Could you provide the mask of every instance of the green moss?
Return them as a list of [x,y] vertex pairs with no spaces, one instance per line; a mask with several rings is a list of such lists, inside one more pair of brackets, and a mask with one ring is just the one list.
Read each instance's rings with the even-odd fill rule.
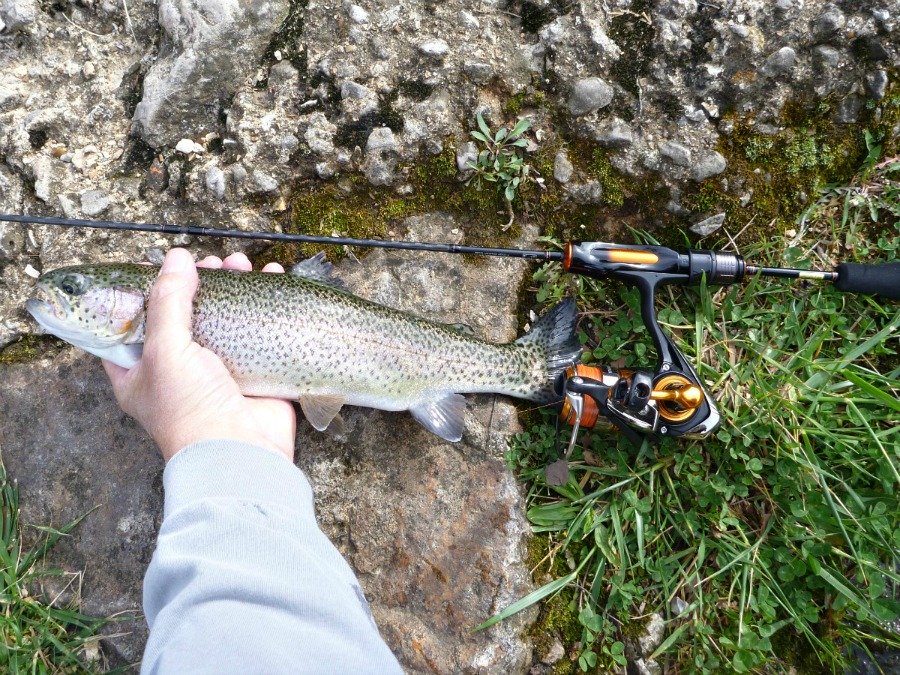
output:
[[[725,116],[734,129],[730,134],[722,136],[718,149],[726,157],[728,167],[725,173],[689,187],[682,196],[682,204],[694,214],[707,214],[717,211],[726,211],[726,225],[731,223],[740,228],[753,219],[753,224],[745,233],[745,239],[766,239],[792,225],[815,197],[819,188],[830,183],[848,183],[857,171],[867,152],[862,129],[868,129],[877,138],[890,136],[886,131],[900,120],[900,99],[897,82],[893,80],[888,95],[879,105],[864,112],[859,124],[847,125],[834,123],[834,102],[821,99],[798,99],[789,101],[782,110],[779,121],[782,131],[769,135],[760,133],[751,117]],[[739,195],[750,192],[750,202],[741,207]],[[896,148],[883,148],[883,157],[896,152]]]
[[[559,640],[566,650],[567,654],[572,650],[574,644],[581,639],[583,629],[578,619],[578,612],[573,588],[566,588],[541,603],[538,619],[529,629],[528,634],[534,645],[536,654],[541,658],[547,654],[555,641]],[[558,555],[545,561],[551,545],[550,538],[546,535],[535,535],[529,540],[526,562],[533,571],[536,583],[542,583],[542,577],[548,574],[554,578],[570,573],[566,567],[564,556]],[[577,663],[564,657],[553,666],[553,675],[566,675],[577,671]]]
[[66,343],[52,336],[26,335],[0,350],[0,364],[12,364],[30,362],[42,357],[55,354],[65,348]]
[[639,95],[638,81],[649,74],[653,56],[652,44],[655,36],[655,29],[648,18],[652,3],[648,0],[633,0],[629,11],[619,13],[610,20],[608,35],[622,49],[622,53],[612,66],[611,71],[614,79],[626,90],[635,96]]
[[610,206],[622,206],[624,202],[624,180],[612,166],[608,158],[606,151],[601,148],[594,148],[588,173],[599,181],[603,188],[602,202]]

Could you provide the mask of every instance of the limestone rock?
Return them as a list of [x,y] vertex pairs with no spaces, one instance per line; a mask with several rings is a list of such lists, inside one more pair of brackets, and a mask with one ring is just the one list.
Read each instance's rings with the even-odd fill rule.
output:
[[568,106],[571,113],[575,116],[580,116],[603,108],[610,104],[613,98],[614,92],[611,86],[605,81],[597,76],[576,81],[569,99]]
[[150,146],[157,147],[172,145],[185,136],[193,136],[217,129],[220,108],[229,96],[235,92],[248,76],[287,14],[288,0],[257,0],[247,3],[225,0],[202,2],[198,0],[161,0],[159,7],[159,22],[165,32],[163,54],[148,71],[143,81],[143,97],[135,109],[134,120],[135,129]]

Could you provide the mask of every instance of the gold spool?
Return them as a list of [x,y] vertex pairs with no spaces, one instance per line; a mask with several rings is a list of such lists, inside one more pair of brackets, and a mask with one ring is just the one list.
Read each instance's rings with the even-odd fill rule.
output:
[[705,399],[703,390],[681,375],[673,374],[661,378],[656,384],[654,390],[651,394],[651,399],[657,401],[660,416],[669,422],[678,423],[688,420],[696,411]]

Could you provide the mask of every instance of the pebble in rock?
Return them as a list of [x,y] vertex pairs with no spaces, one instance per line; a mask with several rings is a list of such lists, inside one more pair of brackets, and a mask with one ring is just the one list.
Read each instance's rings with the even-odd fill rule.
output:
[[33,0],[4,0],[0,5],[0,23],[5,24],[5,31],[10,33],[20,31],[26,29],[30,24],[34,23],[37,17],[37,3]]
[[175,150],[180,153],[187,155],[188,154],[198,154],[204,152],[204,147],[188,138],[182,138],[176,145]]
[[580,116],[596,111],[609,105],[612,100],[614,92],[612,87],[602,79],[597,77],[580,79],[575,85],[569,98],[568,105],[571,115]]
[[726,213],[720,213],[700,221],[688,228],[693,232],[701,236],[707,236],[718,230],[723,224],[726,217]]
[[817,17],[813,22],[813,30],[814,34],[821,38],[827,37],[835,33],[844,27],[846,23],[846,17],[836,6],[830,6],[827,10]]
[[665,141],[659,145],[659,153],[677,165],[686,167],[690,165],[691,161],[691,151],[685,146],[679,143],[672,141]]
[[101,190],[90,190],[80,194],[81,209],[84,214],[90,217],[96,216],[107,210],[110,206],[110,202],[109,198],[105,192]]
[[879,100],[885,96],[888,83],[888,73],[884,70],[878,70],[871,73],[867,74],[865,78],[865,83],[866,93],[873,98]]
[[853,42],[853,51],[861,58],[876,62],[884,61],[889,59],[889,53],[876,36],[869,35],[859,38]]
[[263,193],[272,193],[277,192],[279,185],[277,179],[261,171],[255,170],[251,176],[252,182],[255,188],[255,191]]
[[449,50],[447,42],[441,39],[432,39],[419,44],[418,49],[423,55],[436,58],[441,58],[447,54]]
[[25,241],[25,237],[23,228],[14,223],[4,223],[0,222],[0,260],[11,260],[18,252],[24,248]]
[[388,127],[378,127],[373,129],[367,139],[366,148],[367,153],[374,153],[391,152],[397,150],[397,143],[392,130]]
[[699,182],[716,175],[720,174],[725,171],[727,164],[725,157],[717,151],[714,151],[701,157],[694,165],[692,172],[692,180]]
[[819,45],[813,49],[813,54],[816,60],[820,62],[822,65],[834,67],[840,63],[841,59],[841,52],[837,49],[828,45]]
[[601,125],[595,137],[598,142],[604,147],[614,149],[625,148],[631,146],[634,140],[633,132],[630,126],[623,120],[617,117],[612,117]]
[[839,102],[837,108],[835,115],[835,121],[841,124],[851,124],[856,123],[863,106],[863,98],[854,94],[850,94]]
[[493,68],[490,63],[480,62],[466,62],[463,66],[463,71],[469,78],[473,82],[477,84],[487,82],[493,74]]
[[225,189],[225,173],[217,166],[211,165],[206,169],[205,179],[205,183],[208,190],[219,200],[224,199]]
[[458,171],[462,172],[471,170],[468,164],[477,162],[478,154],[477,146],[472,141],[468,141],[461,144],[457,150],[456,155],[456,162]]
[[559,183],[564,184],[568,183],[571,179],[573,174],[574,168],[565,151],[561,150],[556,154],[554,162],[554,177]]
[[770,55],[766,60],[765,69],[771,73],[786,73],[793,69],[797,61],[797,53],[792,47],[783,47]]
[[357,24],[365,24],[369,22],[369,13],[364,9],[358,5],[353,4],[349,8],[349,16],[352,21]]

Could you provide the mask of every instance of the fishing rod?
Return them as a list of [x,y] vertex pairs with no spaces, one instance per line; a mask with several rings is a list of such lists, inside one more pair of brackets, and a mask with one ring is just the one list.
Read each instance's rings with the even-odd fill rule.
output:
[[842,263],[833,271],[756,266],[747,264],[741,255],[723,251],[697,250],[678,251],[661,246],[620,244],[603,242],[567,242],[563,251],[483,247],[450,244],[320,236],[159,224],[144,224],[23,215],[0,214],[0,221],[20,223],[243,239],[496,256],[560,262],[567,272],[598,278],[612,278],[637,287],[640,293],[642,319],[654,343],[658,359],[655,369],[615,369],[575,363],[557,378],[556,389],[562,403],[560,417],[573,427],[565,459],[572,453],[579,428],[591,428],[602,417],[638,445],[646,437],[706,437],[717,428],[721,417],[712,399],[691,364],[660,327],[656,317],[655,298],[657,287],[667,284],[699,284],[703,278],[712,285],[731,285],[756,275],[790,279],[817,280],[832,283],[838,291],[877,295],[887,299],[900,300],[900,262],[877,264]]

